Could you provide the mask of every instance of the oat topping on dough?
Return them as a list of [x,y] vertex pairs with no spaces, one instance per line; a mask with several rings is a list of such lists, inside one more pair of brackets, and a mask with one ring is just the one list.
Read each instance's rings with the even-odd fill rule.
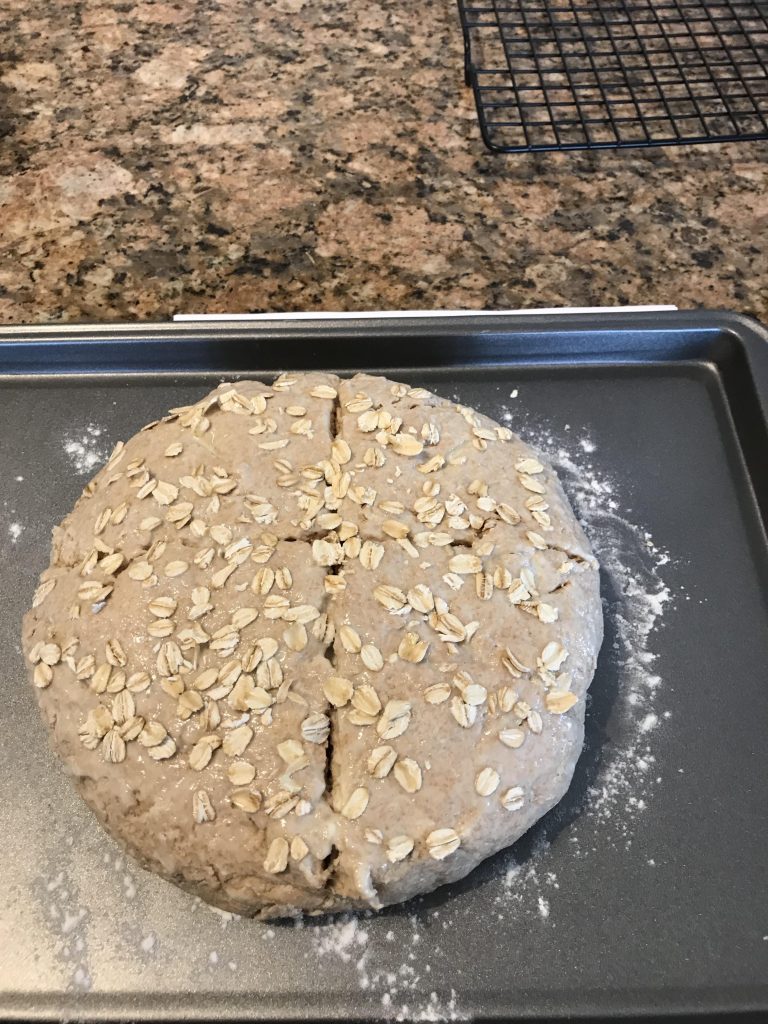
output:
[[43,574],[24,625],[24,648],[51,740],[82,794],[107,829],[144,865],[226,910],[265,916],[386,905],[463,876],[484,858],[515,841],[564,794],[583,743],[584,702],[602,637],[597,564],[553,471],[510,430],[465,407],[381,377],[294,373],[281,376],[270,387],[254,381],[223,385],[195,404],[176,409],[115,448],[107,464],[88,485],[72,513],[54,531],[51,565]]

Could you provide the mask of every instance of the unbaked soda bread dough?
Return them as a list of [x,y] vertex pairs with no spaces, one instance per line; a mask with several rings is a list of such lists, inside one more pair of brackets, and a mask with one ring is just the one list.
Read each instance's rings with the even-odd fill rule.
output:
[[192,406],[177,409],[118,447],[53,536],[52,557],[24,623],[24,650],[53,746],[104,828],[147,868],[226,910],[262,917],[390,905],[462,877],[483,859],[512,843],[564,795],[583,744],[584,695],[593,675],[603,632],[597,563],[552,469],[511,431],[470,409],[383,377],[286,373],[269,386],[251,380],[225,384]]

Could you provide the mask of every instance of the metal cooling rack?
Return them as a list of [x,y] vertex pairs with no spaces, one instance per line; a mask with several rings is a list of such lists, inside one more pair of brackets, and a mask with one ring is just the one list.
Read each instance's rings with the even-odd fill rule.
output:
[[483,140],[496,152],[518,152],[655,146],[768,139],[768,0],[487,0],[458,0],[464,36],[466,82],[473,88]]

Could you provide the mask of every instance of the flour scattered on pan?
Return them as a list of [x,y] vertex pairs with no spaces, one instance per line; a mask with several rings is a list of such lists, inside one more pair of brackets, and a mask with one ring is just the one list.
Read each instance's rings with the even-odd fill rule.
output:
[[64,436],[63,449],[75,471],[82,475],[92,475],[105,462],[109,455],[111,446],[105,438],[103,429],[95,424],[89,423],[80,434],[69,433]]
[[90,909],[79,900],[77,889],[66,870],[60,870],[45,881],[45,898],[51,931],[57,935],[58,959],[68,965],[69,985],[70,990],[89,991],[92,985],[92,977],[89,963],[87,927]]
[[[329,957],[346,965],[355,972],[359,989],[377,998],[384,1018],[399,1021],[443,1021],[467,1019],[467,1015],[461,1011],[455,990],[440,994],[431,987],[432,949],[437,964],[441,955],[427,939],[424,919],[427,915],[414,913],[397,921],[397,930],[382,930],[383,919],[364,915],[345,914],[331,921],[300,926],[311,934],[311,955],[320,960]],[[432,919],[441,919],[440,910],[431,913]]]
[[5,549],[7,545],[16,545],[19,541],[25,529],[26,524],[20,520],[20,512],[15,508],[11,506],[10,502],[5,500],[0,508],[0,550]]
[[[610,659],[618,673],[612,722],[616,722],[617,734],[604,744],[602,764],[589,791],[585,812],[587,817],[597,816],[603,822],[610,820],[628,842],[632,839],[636,817],[644,810],[657,776],[652,733],[659,725],[664,713],[660,704],[662,679],[654,669],[653,635],[673,597],[660,572],[670,561],[669,553],[659,548],[645,529],[625,517],[620,486],[598,470],[590,459],[578,458],[546,433],[530,439],[552,460],[588,534],[601,565],[606,616],[606,644],[611,644]],[[596,450],[592,441],[578,443],[585,453]]]
[[[518,862],[515,853],[504,881],[505,899],[511,897],[532,914],[556,922],[556,878],[546,871],[548,834],[556,834],[566,825],[565,833],[573,856],[587,858],[596,844],[612,843],[619,851],[630,850],[640,820],[662,778],[655,751],[656,734],[670,714],[663,706],[663,681],[657,670],[653,638],[672,602],[672,592],[661,572],[671,561],[669,553],[656,544],[651,534],[627,514],[628,485],[600,470],[598,446],[593,438],[566,433],[567,439],[527,422],[526,416],[514,415],[514,428],[552,462],[590,539],[601,566],[606,632],[601,661],[604,669],[595,680],[589,695],[585,748],[570,792],[545,821],[533,830],[538,836],[528,854]],[[599,692],[604,679],[606,692]]]

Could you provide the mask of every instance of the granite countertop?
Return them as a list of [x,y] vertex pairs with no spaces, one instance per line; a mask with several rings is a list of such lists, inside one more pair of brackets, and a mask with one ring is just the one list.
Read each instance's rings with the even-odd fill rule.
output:
[[471,94],[463,85],[461,33],[453,0],[330,2],[326,0],[193,0],[122,2],[92,0],[6,0],[0,70],[0,322],[165,319],[176,311],[344,310],[390,308],[486,308],[655,302],[733,308],[768,319],[768,145],[758,144],[560,155],[498,156],[487,153],[480,140]]

